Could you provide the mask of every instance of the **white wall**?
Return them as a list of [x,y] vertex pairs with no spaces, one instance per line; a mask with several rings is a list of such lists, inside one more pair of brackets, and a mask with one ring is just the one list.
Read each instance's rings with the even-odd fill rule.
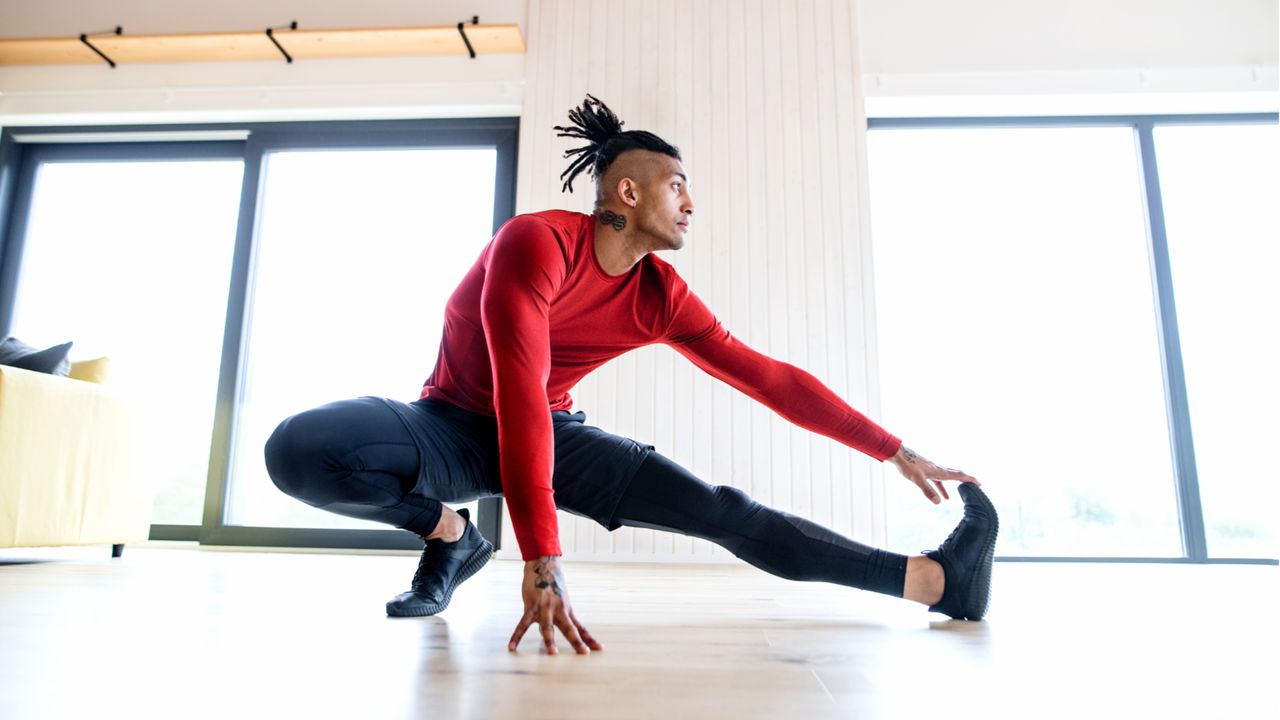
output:
[[874,75],[1027,71],[1110,70],[1128,68],[1204,68],[1275,65],[1277,60],[1278,4],[1275,0],[992,0],[957,2],[952,0],[857,0],[863,31],[864,72]]
[[1280,53],[1280,3],[1272,0],[983,0],[971,3],[946,0],[857,0],[862,30],[860,37],[870,115],[1023,114],[1078,114],[1132,112],[1274,111],[1280,106],[1277,58]]
[[[864,183],[860,171],[863,140],[855,20],[850,2],[771,0],[689,3],[666,0],[545,0],[530,6],[529,47],[516,205],[522,211],[553,207],[588,211],[594,195],[590,179],[580,176],[574,196],[560,193],[563,151],[579,144],[556,136],[552,128],[589,92],[606,102],[631,128],[649,129],[681,148],[696,208],[686,248],[666,256],[734,333],[756,349],[810,370],[856,407],[867,408],[872,399],[868,339],[870,285],[864,258]],[[880,464],[849,448],[790,426],[764,407],[705,375],[667,348],[647,348],[618,359],[579,384],[574,397],[590,421],[616,433],[647,441],[709,482],[737,485],[758,499],[864,539],[876,538],[879,497],[871,473]],[[696,559],[728,558],[723,550],[669,534],[626,529],[610,534],[590,522],[562,514],[562,540],[566,553],[577,558]]]

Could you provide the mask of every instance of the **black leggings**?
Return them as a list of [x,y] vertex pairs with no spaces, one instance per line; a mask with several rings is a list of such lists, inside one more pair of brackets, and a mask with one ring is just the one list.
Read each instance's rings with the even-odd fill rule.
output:
[[675,532],[712,541],[757,568],[789,580],[824,581],[902,597],[907,557],[860,544],[803,518],[761,505],[735,486],[711,486],[656,451],[646,458],[618,505],[615,520],[623,525]]
[[[429,535],[438,523],[444,502],[460,502],[498,494],[496,432],[491,420],[449,407],[415,404],[415,414],[397,416],[406,408],[374,397],[335,402],[291,417],[282,422],[265,446],[268,474],[280,490],[308,504],[343,515],[386,523],[423,535]],[[632,441],[610,435],[561,412],[556,419],[556,504],[562,509],[595,519],[610,528],[629,526],[676,532],[714,542],[756,567],[786,579],[829,582],[902,597],[907,557],[862,545],[800,517],[760,505],[734,486],[711,486],[656,451],[633,457]],[[635,467],[639,464],[628,484],[620,468]]]
[[368,397],[332,403],[291,416],[279,424],[264,447],[266,469],[272,481],[282,492],[309,505],[350,517],[385,523],[426,536],[434,530],[443,511],[442,501],[470,500],[464,497],[429,496],[418,490],[422,457],[404,423],[380,399]]

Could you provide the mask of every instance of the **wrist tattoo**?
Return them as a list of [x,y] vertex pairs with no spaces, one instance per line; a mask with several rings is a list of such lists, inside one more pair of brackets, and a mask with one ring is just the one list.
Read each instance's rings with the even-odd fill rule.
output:
[[608,210],[603,210],[599,217],[599,221],[607,225],[611,226],[617,231],[621,231],[626,227],[627,219],[624,215],[618,214]]
[[535,565],[534,570],[536,578],[535,587],[542,589],[551,588],[552,592],[557,596],[561,596],[561,589],[556,577],[557,573],[554,569],[550,568],[546,562],[542,561],[538,561]]
[[916,458],[919,456],[911,450],[905,446],[901,448],[905,455],[905,459],[910,463],[914,464]]

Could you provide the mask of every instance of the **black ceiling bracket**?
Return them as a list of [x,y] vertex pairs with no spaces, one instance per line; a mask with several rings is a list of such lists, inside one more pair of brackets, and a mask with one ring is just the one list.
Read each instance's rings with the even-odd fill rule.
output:
[[292,63],[293,59],[290,55],[276,39],[274,35],[274,30],[296,30],[298,25],[297,21],[295,20],[288,25],[274,27],[276,28],[269,27],[265,30],[266,35],[281,53],[288,63]]
[[[471,58],[473,59],[477,57],[476,53],[473,48],[465,31],[465,22],[458,22],[457,28],[462,37]],[[478,16],[473,16],[470,22],[474,25],[478,24]]]
[[91,33],[83,33],[79,35],[79,40],[108,63],[113,70],[116,66],[116,63],[101,51],[89,42],[88,38],[92,36],[117,35],[122,35],[122,26],[116,26],[113,30]]

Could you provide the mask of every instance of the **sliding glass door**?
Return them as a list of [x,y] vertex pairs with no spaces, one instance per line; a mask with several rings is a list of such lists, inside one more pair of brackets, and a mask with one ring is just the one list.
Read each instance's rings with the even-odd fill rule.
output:
[[444,304],[491,236],[497,154],[494,148],[443,148],[437,149],[292,150],[264,154],[255,265],[249,303],[245,369],[240,390],[227,513],[227,524],[274,527],[378,528],[383,526],[318,510],[282,494],[271,482],[263,467],[262,449],[273,428],[288,415],[335,400],[370,395],[413,401],[433,366],[440,338]]
[[[917,451],[980,477],[1002,508],[1001,557],[1264,560],[1280,556],[1280,538],[1270,514],[1277,498],[1276,473],[1257,457],[1280,432],[1273,408],[1280,402],[1275,366],[1280,337],[1274,317],[1280,295],[1271,276],[1280,259],[1274,197],[1280,196],[1280,131],[1274,115],[1197,117],[884,119],[870,121],[869,156],[879,355],[884,421]],[[940,514],[909,485],[891,482],[887,494],[890,545],[910,553],[929,546],[958,518],[958,505]]]
[[72,340],[72,360],[109,357],[112,383],[139,406],[143,434],[142,469],[157,487],[153,521],[158,524],[199,525],[202,516],[237,215],[243,172],[240,142],[197,146],[171,145],[149,148],[118,146],[51,146],[29,156],[24,236],[20,240],[22,269],[16,286],[11,334],[40,348]]
[[[0,329],[38,347],[74,340],[72,359],[111,358],[117,382],[138,402],[147,419],[142,444],[148,473],[158,488],[151,537],[230,545],[396,548],[421,547],[410,533],[317,510],[279,492],[265,472],[262,446],[277,424],[291,414],[335,400],[372,394],[412,402],[435,364],[446,300],[501,223],[513,216],[516,118],[86,128],[5,128],[0,135]],[[497,542],[501,504],[485,499],[475,513],[480,530]]]

